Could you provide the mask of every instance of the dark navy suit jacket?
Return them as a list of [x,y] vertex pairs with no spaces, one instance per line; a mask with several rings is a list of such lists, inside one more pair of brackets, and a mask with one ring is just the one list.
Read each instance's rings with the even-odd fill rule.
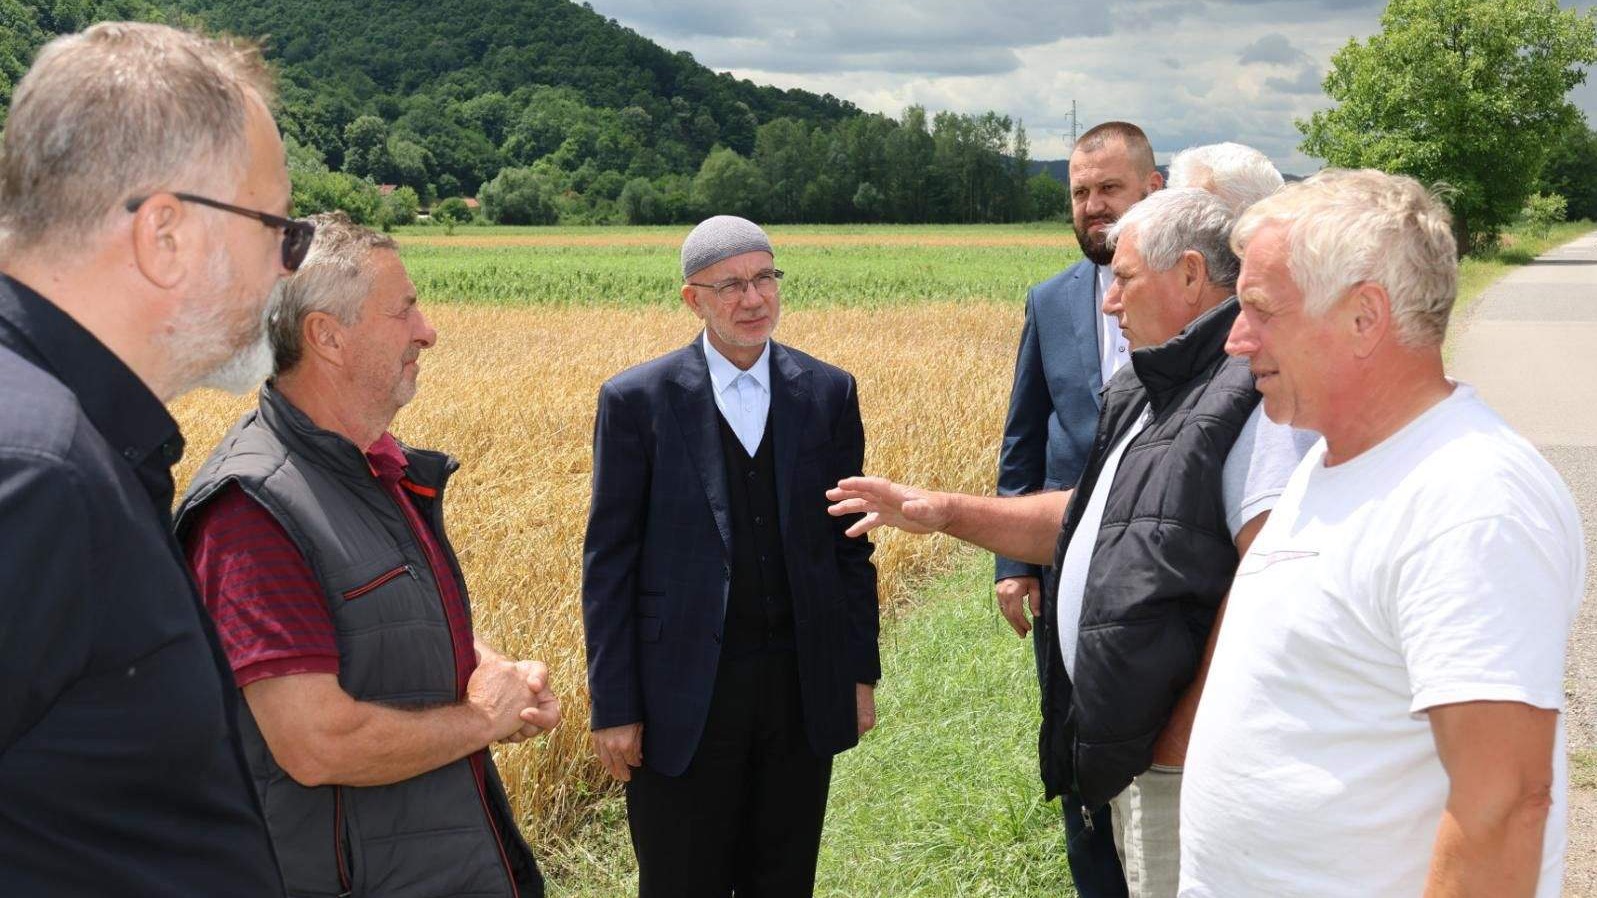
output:
[[[682,774],[697,749],[710,705],[720,653],[731,568],[731,524],[725,461],[708,367],[699,338],[686,347],[628,370],[602,385],[594,436],[593,492],[583,558],[583,609],[594,729],[644,722],[643,763],[666,776]],[[864,441],[855,382],[846,372],[773,341],[771,421],[780,525],[791,591],[803,714],[809,745],[827,757],[857,744],[855,685],[880,679],[876,577],[870,541],[842,533],[854,519],[830,518],[824,493],[840,479],[862,472]]]
[[[1033,288],[1028,292],[1025,316],[999,462],[998,494],[1017,495],[1074,487],[1087,461],[1101,404],[1102,381],[1098,329],[1101,298],[1096,294],[1097,266],[1086,259]],[[996,562],[996,579],[1041,575],[1042,567],[1001,557]]]

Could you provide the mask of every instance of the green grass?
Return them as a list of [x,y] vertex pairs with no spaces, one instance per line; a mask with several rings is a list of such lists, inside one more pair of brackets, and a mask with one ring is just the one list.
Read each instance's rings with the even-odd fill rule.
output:
[[1570,783],[1572,788],[1582,790],[1597,791],[1597,751],[1591,750],[1573,752],[1570,757]]
[[[883,629],[883,680],[878,695],[879,727],[857,748],[839,756],[835,768],[815,894],[837,898],[906,898],[942,896],[965,898],[1068,898],[1072,895],[1057,801],[1045,803],[1036,770],[1037,688],[1029,640],[1018,639],[996,613],[991,597],[990,555],[970,552],[955,573],[932,584],[924,593],[925,606]],[[594,898],[635,894],[635,873],[621,800],[608,799],[598,807],[590,825],[548,855],[553,897]]]
[[[1020,301],[1029,286],[1071,265],[1080,257],[1067,225],[1057,224],[1047,227],[795,227],[771,229],[780,265],[787,274],[782,295],[790,308],[869,307],[911,303],[989,299]],[[676,304],[679,300],[678,243],[686,229],[458,228],[454,238],[444,238],[437,228],[405,228],[398,233],[408,270],[421,295],[429,300],[478,304],[560,306]],[[493,241],[519,238],[538,239],[535,245],[492,245]],[[617,243],[603,245],[605,236],[613,235]]]

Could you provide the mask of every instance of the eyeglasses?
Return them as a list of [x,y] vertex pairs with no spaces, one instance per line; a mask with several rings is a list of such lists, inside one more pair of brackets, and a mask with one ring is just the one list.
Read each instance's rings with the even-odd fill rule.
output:
[[[290,271],[297,271],[307,255],[315,234],[315,225],[309,221],[287,218],[233,205],[193,194],[175,192],[170,194],[181,201],[195,203],[253,219],[270,228],[282,230],[283,238],[281,250],[283,267]],[[151,197],[146,196],[129,199],[124,206],[129,213],[135,212]]]
[[751,284],[762,297],[770,298],[778,292],[780,280],[784,277],[784,272],[777,269],[769,269],[755,275],[753,279],[733,278],[712,284],[687,282],[689,285],[714,290],[718,299],[725,301],[731,301],[741,298]]

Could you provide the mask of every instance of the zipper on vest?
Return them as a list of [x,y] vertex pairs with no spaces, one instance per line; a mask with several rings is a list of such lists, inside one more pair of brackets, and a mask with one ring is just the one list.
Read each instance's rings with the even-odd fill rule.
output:
[[365,585],[343,592],[342,597],[346,600],[351,600],[359,598],[402,576],[407,574],[414,580],[419,581],[419,577],[413,567],[408,563],[384,573]]
[[[503,838],[493,817],[486,791],[486,770],[484,770],[484,779],[479,780],[476,775],[476,771],[468,756],[468,770],[472,776],[487,823],[506,876],[512,898],[521,898],[504,845]],[[487,764],[492,763],[491,750],[484,749],[483,763],[485,768]]]
[[348,868],[344,846],[343,833],[342,788],[335,786],[333,791],[335,800],[333,845],[338,876],[341,889],[340,898],[352,895],[352,875]]

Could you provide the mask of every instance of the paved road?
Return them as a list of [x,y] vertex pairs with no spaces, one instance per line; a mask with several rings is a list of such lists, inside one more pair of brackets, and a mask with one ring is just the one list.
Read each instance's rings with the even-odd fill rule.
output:
[[[1455,323],[1452,375],[1475,385],[1483,397],[1556,466],[1573,493],[1581,511],[1587,543],[1586,599],[1571,639],[1567,688],[1569,695],[1567,726],[1571,751],[1597,751],[1597,588],[1597,419],[1597,231],[1546,254],[1490,287],[1465,321]],[[1597,898],[1597,790],[1571,793],[1570,840],[1565,895]]]

